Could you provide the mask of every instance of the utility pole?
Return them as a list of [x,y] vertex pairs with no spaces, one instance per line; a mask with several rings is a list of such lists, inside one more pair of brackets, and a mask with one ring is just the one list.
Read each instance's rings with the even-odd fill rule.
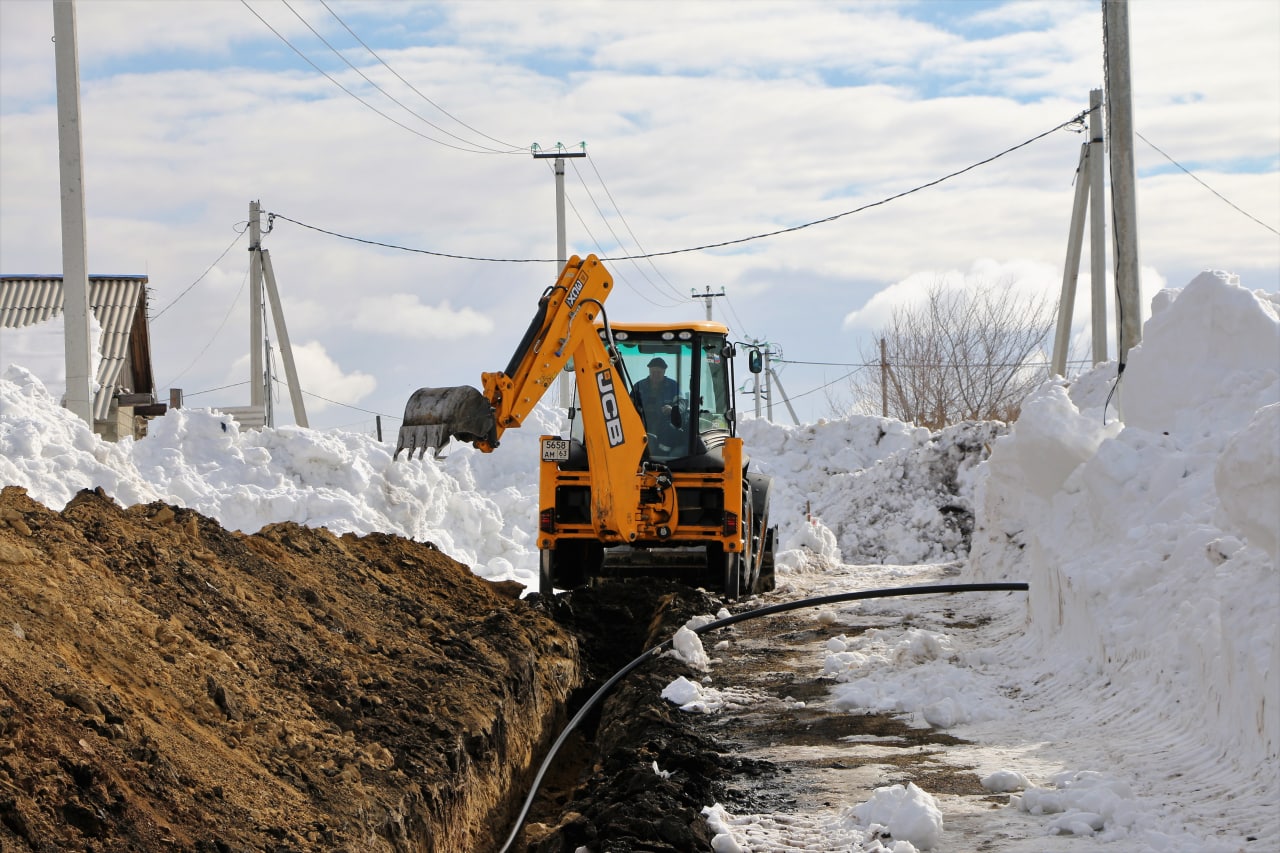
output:
[[86,221],[82,149],[79,72],[74,0],[53,0],[57,103],[63,270],[64,351],[66,380],[66,407],[92,427],[93,417],[90,389],[91,371]]
[[888,369],[887,348],[886,339],[882,336],[879,341],[880,355],[881,383],[882,411],[882,417],[888,418]]
[[710,286],[706,285],[704,293],[700,294],[691,288],[691,298],[704,300],[705,306],[706,318],[707,322],[712,320],[712,299],[718,297],[725,297],[726,295],[722,285],[719,293],[715,293],[711,292]]
[[1103,90],[1094,88],[1090,93],[1089,152],[1089,174],[1091,203],[1090,208],[1091,286],[1091,321],[1092,363],[1096,365],[1107,360],[1108,347],[1106,330],[1108,307],[1106,280],[1106,260],[1104,183],[1105,153],[1103,122]]
[[[557,143],[553,152],[544,152],[535,142],[531,152],[534,159],[554,159],[554,166],[556,201],[557,242],[557,266],[555,274],[557,277],[567,264],[567,248],[565,218],[564,173],[564,158],[586,158],[585,142],[582,142],[580,151],[567,151],[561,143]],[[568,411],[572,405],[572,384],[563,377],[557,380],[559,387],[560,406]]]
[[1110,172],[1114,215],[1113,234],[1115,245],[1117,302],[1118,360],[1122,371],[1130,349],[1141,341],[1141,326],[1139,288],[1139,257],[1137,241],[1136,180],[1133,147],[1132,89],[1130,72],[1127,0],[1103,0],[1104,24],[1104,54]]
[[250,367],[251,379],[250,409],[263,413],[265,426],[274,426],[274,413],[269,390],[272,385],[270,362],[264,375],[263,359],[266,343],[263,325],[263,299],[264,283],[280,348],[296,425],[304,428],[309,426],[293,354],[269,252],[262,248],[261,210],[259,201],[251,201],[249,214],[251,279],[250,320]]
[[1091,251],[1091,325],[1093,364],[1106,360],[1106,326],[1107,306],[1105,280],[1106,259],[1103,181],[1102,90],[1095,89],[1090,92],[1090,139],[1082,145],[1076,177],[1076,186],[1051,364],[1052,374],[1064,377],[1068,374],[1066,365],[1084,231],[1086,208],[1091,215],[1090,241]]
[[531,152],[534,159],[554,159],[554,165],[556,200],[557,243],[557,276],[567,262],[567,251],[565,221],[564,177],[564,158],[586,158],[585,143],[580,143],[581,151],[567,151],[561,143],[557,143],[553,152],[542,151],[535,143]]
[[774,351],[771,345],[766,344],[764,352],[764,371],[767,377],[766,386],[768,421],[773,422],[773,388],[775,384],[781,397],[795,425],[801,424],[777,373],[771,365],[771,356],[782,356],[782,350]]
[[250,407],[265,412],[265,382],[263,370],[263,354],[265,342],[262,318],[262,281],[260,203],[256,200],[250,202],[249,222],[250,284]]

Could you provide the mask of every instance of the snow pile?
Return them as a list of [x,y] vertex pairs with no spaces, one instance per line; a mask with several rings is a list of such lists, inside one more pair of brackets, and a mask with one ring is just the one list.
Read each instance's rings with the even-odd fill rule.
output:
[[943,828],[943,817],[935,798],[909,782],[905,787],[899,784],[876,789],[870,800],[853,808],[851,815],[874,832],[881,826],[891,838],[904,840],[921,849],[928,850],[940,844]]
[[833,560],[822,528],[830,527],[842,561],[864,563],[908,563],[950,561],[966,556],[973,515],[971,495],[974,472],[986,457],[992,441],[1006,430],[1000,423],[962,423],[936,433],[893,420],[860,415],[796,428],[755,420],[744,421],[741,430],[755,469],[775,476],[773,501],[774,513],[788,519],[800,516],[813,519],[809,527],[792,524],[781,531],[779,547],[785,550],[806,549]]
[[981,665],[981,657],[972,654],[961,655],[953,650],[950,636],[918,628],[871,629],[852,640],[842,635],[829,641],[823,672],[839,683],[832,689],[832,705],[837,709],[869,712],[917,714],[925,723],[936,728],[951,728],[962,723],[998,719],[1008,714],[1012,707],[1008,699],[999,694]]
[[748,691],[730,687],[722,689],[712,687],[690,680],[683,676],[679,676],[662,690],[661,697],[679,706],[680,710],[691,713],[713,714],[723,710],[755,706],[761,702],[763,698]]
[[710,669],[710,661],[706,653],[700,637],[693,629],[686,625],[681,627],[672,638],[672,650],[683,661],[693,669],[704,671]]
[[362,434],[318,431],[291,427],[243,431],[231,416],[199,409],[174,409],[151,422],[146,439],[107,443],[93,434],[83,422],[57,404],[34,375],[20,366],[10,366],[0,381],[0,484],[25,486],[32,498],[58,511],[81,489],[100,487],[122,506],[161,501],[197,510],[231,529],[253,534],[269,523],[288,521],[341,533],[385,532],[435,544],[485,578],[537,583],[537,555],[528,524],[536,515],[536,440],[541,431],[555,428],[536,422],[503,438],[511,453],[486,456],[465,445],[444,460],[392,462],[390,447]]
[[742,853],[759,850],[844,850],[862,853],[916,853],[933,849],[941,843],[943,831],[943,815],[935,798],[912,783],[877,788],[866,802],[843,810],[833,818],[786,820],[778,816],[733,817],[718,804],[704,809],[703,813],[715,835],[711,849],[717,853]]
[[1053,778],[1052,787],[1027,786],[1022,795],[1011,797],[1011,806],[1034,815],[1057,815],[1046,825],[1050,834],[1069,834],[1091,836],[1110,827],[1109,840],[1128,837],[1127,827],[1134,823],[1136,815],[1134,808],[1133,795],[1128,785],[1104,773],[1087,772],[1061,773]]
[[[1280,471],[1280,294],[1246,290],[1224,273],[1203,273],[1182,290],[1159,295],[1141,345],[1132,351],[1119,393],[1123,423],[1101,408],[1098,380],[1087,376],[1078,387],[1051,384],[1029,398],[1009,435],[997,440],[978,491],[979,521],[966,580],[1022,579],[1030,583],[1030,617],[1024,636],[1005,661],[1035,690],[1027,695],[1043,713],[1079,732],[1108,731],[1095,751],[1080,743],[1080,755],[1098,767],[1153,762],[1152,796],[1175,802],[1189,783],[1200,791],[1190,812],[1210,824],[1231,821],[1280,833],[1276,803],[1280,744],[1280,586],[1276,555]],[[1134,837],[1160,837],[1159,820],[1134,825]],[[1269,815],[1255,812],[1256,797],[1240,797],[1242,789],[1258,792],[1271,806]],[[1108,825],[1116,812],[1080,807]],[[1120,756],[1105,748],[1119,739],[1126,745]],[[1155,849],[1174,849],[1166,839],[1151,843]]]

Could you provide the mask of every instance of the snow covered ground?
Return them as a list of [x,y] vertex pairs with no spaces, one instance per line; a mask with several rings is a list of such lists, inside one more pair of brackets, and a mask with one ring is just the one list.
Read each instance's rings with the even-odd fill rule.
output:
[[[963,580],[1023,580],[1032,588],[984,632],[985,645],[957,648],[949,636],[888,629],[843,639],[833,617],[831,644],[813,664],[834,677],[833,701],[845,710],[892,710],[943,726],[976,743],[969,761],[986,769],[990,789],[1017,792],[1009,809],[1040,822],[1044,843],[1022,848],[993,835],[986,850],[1269,851],[1280,848],[1280,320],[1280,294],[1246,289],[1226,274],[1205,273],[1179,291],[1162,291],[1109,407],[1116,365],[1104,365],[1072,383],[1050,383],[1031,396],[1011,430],[972,424],[933,434],[891,420],[858,417],[789,428],[752,420],[742,426],[754,463],[775,476],[781,583],[881,587],[888,567],[899,585],[951,561]],[[190,507],[246,533],[284,519],[341,532],[389,532],[432,542],[485,577],[536,585],[536,439],[559,429],[553,412],[504,435],[503,448],[489,456],[458,446],[442,461],[391,462],[390,447],[361,435],[290,428],[248,432],[220,413],[178,409],[155,421],[144,441],[104,444],[57,404],[34,373],[11,364],[0,379],[0,484],[24,485],[35,499],[58,510],[80,489],[100,486],[122,505],[158,500]],[[750,827],[777,820],[814,827],[808,849],[959,851],[930,792],[901,786],[849,804],[836,820],[788,816],[732,816],[708,803],[719,850],[754,849]],[[978,519],[970,554],[961,547],[956,510],[970,508]],[[877,840],[872,824],[898,826],[890,843]]]

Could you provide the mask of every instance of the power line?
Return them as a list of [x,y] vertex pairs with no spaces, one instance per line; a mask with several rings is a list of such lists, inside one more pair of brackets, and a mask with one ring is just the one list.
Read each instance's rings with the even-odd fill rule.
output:
[[169,303],[151,318],[152,321],[156,320],[168,310],[182,298],[212,271],[248,230],[246,222],[245,227],[239,230],[236,237],[209,267],[194,281]]
[[293,7],[287,0],[281,0],[284,6],[290,10],[326,47],[362,78],[390,100],[410,114],[434,129],[458,141],[468,145],[472,145],[488,153],[524,153],[512,151],[499,151],[467,140],[437,125],[404,104],[385,90],[349,60],[326,39],[304,18]]
[[1224,202],[1239,212],[1263,227],[1275,234],[1280,235],[1280,231],[1257,218],[1235,204],[1175,160],[1140,133],[1135,131],[1135,135],[1160,154],[1172,164],[1178,168]]
[[[1051,367],[1051,361],[1026,361],[1011,363],[943,362],[906,362],[889,359],[888,364],[893,367],[916,368],[939,368],[960,365],[977,368]],[[775,362],[786,364],[813,366],[851,367],[856,369],[881,367],[881,362],[865,363],[854,363],[815,361],[808,361],[780,358],[775,358]],[[1066,363],[1079,365],[1093,364],[1092,359],[1074,359]]]
[[[865,205],[820,219],[781,229],[746,237],[693,247],[645,254],[635,257],[657,257],[724,247],[798,231],[817,225],[823,224],[885,204],[935,186],[992,162],[1067,127],[1080,123],[1091,110],[1086,110],[1077,116],[1033,137],[982,160],[929,182]],[[632,259],[628,257],[601,258],[613,261]]]
[[[597,178],[627,231],[642,254],[645,250],[626,219],[599,171],[595,163],[595,158],[590,158],[589,161]],[[646,254],[644,257],[655,272],[669,288],[672,294],[683,301],[684,298],[677,289],[662,273]],[[574,167],[577,172],[576,162]]]
[[495,143],[511,148],[515,152],[524,153],[524,148],[497,139],[477,129],[457,118],[416,88],[393,68],[376,52],[357,35],[346,22],[333,11],[324,0],[320,0],[321,5],[350,33],[352,37],[397,78],[422,99],[448,117],[469,130]]
[[160,387],[171,387],[193,367],[197,364],[216,339],[227,322],[247,284],[250,276],[250,271],[246,270],[242,284],[226,313],[211,337],[192,362],[170,381]]
[[304,228],[335,237],[351,241],[395,250],[461,260],[502,263],[558,263],[558,259],[538,258],[529,258],[517,259],[471,256],[413,248],[369,239],[351,236],[298,221],[281,214],[272,212],[269,216],[291,223]]
[[383,112],[353,92],[315,63],[271,25],[248,4],[247,0],[241,0],[242,4],[279,39],[309,65],[349,96],[380,116],[416,136],[442,146],[470,153],[479,153],[488,154],[493,153],[506,154],[519,152],[499,152],[478,147],[466,148],[440,140],[415,130]]
[[[614,230],[608,219],[593,195],[590,190],[577,166],[573,163],[574,171],[589,199],[592,203],[601,219],[613,238],[615,243],[621,248],[626,246]],[[671,295],[662,292],[643,269],[636,263],[632,261],[632,265],[640,275],[649,285],[655,292],[669,300]],[[682,304],[687,301],[683,296],[676,295],[677,302],[671,302],[659,303],[652,300],[633,288],[637,294],[646,301],[658,307],[674,307],[675,305]],[[593,237],[592,239],[601,250],[601,254],[604,255],[603,249]],[[617,210],[616,202],[614,208],[621,219],[621,212]],[[574,205],[574,211],[577,216],[578,212]],[[588,227],[582,222],[584,230]],[[613,272],[617,277],[617,269]],[[582,221],[580,214],[578,219]],[[572,207],[572,201],[570,203]]]
[[[632,255],[600,257],[605,261],[637,260],[700,251],[764,239],[827,223],[883,205],[935,186],[987,164],[1040,140],[1059,130],[1080,122],[1089,111],[1087,110],[1073,118],[1001,152],[929,182],[853,209],[791,227],[745,237],[691,247]],[[396,250],[464,260],[503,263],[558,263],[558,259],[519,259],[471,256],[412,248],[348,235],[300,222],[278,213],[269,214],[302,227],[339,238]]]

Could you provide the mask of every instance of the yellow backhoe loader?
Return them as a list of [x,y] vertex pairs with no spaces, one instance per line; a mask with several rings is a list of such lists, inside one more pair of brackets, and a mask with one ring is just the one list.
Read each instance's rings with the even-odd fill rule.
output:
[[[708,320],[676,324],[609,323],[603,306],[614,285],[611,276],[595,256],[570,258],[556,283],[541,295],[534,318],[503,373],[482,373],[482,391],[467,386],[419,389],[409,399],[395,454],[440,452],[452,436],[488,453],[498,447],[504,429],[518,427],[569,366],[576,382],[567,435],[542,435],[537,543],[540,551],[540,593],[547,595],[604,578],[626,574],[673,576],[692,585],[721,585],[727,599],[773,589],[775,529],[769,526],[770,477],[753,471],[737,432],[733,366],[736,349],[725,326]],[[760,372],[761,354],[749,349],[749,370]]]

